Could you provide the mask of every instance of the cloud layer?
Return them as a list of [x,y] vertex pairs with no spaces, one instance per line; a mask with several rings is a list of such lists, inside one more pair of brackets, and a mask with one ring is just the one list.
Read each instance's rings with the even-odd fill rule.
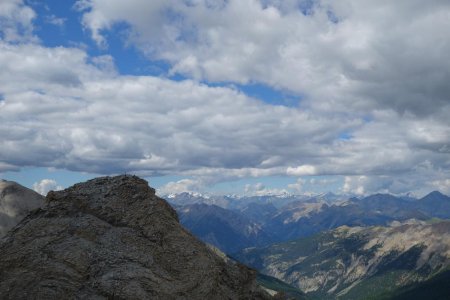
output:
[[[176,186],[203,186],[230,179],[276,175],[287,176],[337,175],[346,177],[342,192],[363,193],[377,191],[401,192],[430,188],[448,189],[450,174],[450,105],[448,83],[450,79],[450,39],[448,34],[450,10],[449,1],[429,1],[426,5],[418,1],[250,1],[120,1],[88,0],[78,1],[75,7],[82,13],[82,26],[90,30],[93,39],[104,49],[108,49],[107,32],[113,33],[119,23],[124,43],[137,47],[150,60],[164,60],[170,64],[170,73],[182,74],[190,79],[175,81],[165,77],[120,75],[114,68],[114,58],[109,55],[91,57],[84,49],[61,47],[47,48],[33,34],[32,22],[36,14],[19,1],[9,0],[0,5],[0,134],[0,172],[30,166],[59,168],[103,174],[130,172],[146,175],[185,175],[196,180],[178,182]],[[245,84],[256,82],[293,93],[303,100],[298,107],[271,105],[245,95],[233,83]],[[231,82],[220,87],[210,86],[212,82]],[[301,179],[291,188],[301,190]]]
[[44,166],[59,167],[102,173],[143,170],[151,172],[164,172],[224,169],[247,169],[247,175],[264,170],[278,169],[283,166],[302,165],[313,159],[320,160],[324,156],[317,149],[327,145],[340,133],[359,125],[359,121],[328,118],[295,108],[270,105],[248,97],[233,88],[221,87],[211,87],[188,80],[180,82],[149,76],[122,76],[104,71],[89,63],[86,55],[78,49],[56,48],[51,49],[36,45],[18,45],[0,44],[2,50],[0,81],[4,87],[0,130],[8,143],[0,150],[2,157],[8,157],[8,162],[20,166],[38,163]]
[[118,0],[84,0],[78,2],[80,10],[84,11],[83,22],[99,45],[106,45],[104,34],[118,24],[128,25],[124,35],[127,43],[134,45],[150,58],[168,60],[172,65],[171,72],[209,81],[260,82],[306,95],[307,104],[321,110],[365,113],[372,109],[392,109],[400,113],[408,112],[422,116],[439,111],[444,107],[449,113],[449,100],[450,60],[445,58],[450,51],[450,41],[448,37],[450,2],[441,0],[423,1],[416,0],[392,1],[349,0],[331,1],[327,0],[313,1],[296,0],[290,1],[259,1],[253,0],[209,1],[156,1],[134,0],[125,2]]

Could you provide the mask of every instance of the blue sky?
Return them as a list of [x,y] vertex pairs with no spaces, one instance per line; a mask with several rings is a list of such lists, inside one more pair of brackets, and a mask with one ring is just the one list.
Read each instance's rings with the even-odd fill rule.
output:
[[52,188],[61,188],[96,176],[130,173],[144,177],[162,193],[189,191],[229,194],[323,193],[328,191],[361,195],[378,192],[424,194],[433,190],[450,193],[450,103],[448,90],[450,41],[448,29],[450,5],[437,0],[425,3],[418,1],[379,2],[350,0],[236,1],[168,1],[120,0],[38,1],[4,0],[0,5],[0,133],[3,144],[0,150],[0,176],[44,192]]

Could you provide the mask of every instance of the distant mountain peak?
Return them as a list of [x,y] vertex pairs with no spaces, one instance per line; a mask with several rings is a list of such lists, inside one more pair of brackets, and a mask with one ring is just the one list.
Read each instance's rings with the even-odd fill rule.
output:
[[433,191],[431,192],[419,200],[432,201],[450,201],[450,197],[438,191]]
[[385,193],[375,193],[377,194],[370,195],[361,199],[361,200],[366,201],[372,201],[376,200],[381,201],[401,201],[402,199],[393,195]]
[[424,197],[431,196],[445,196],[445,197],[447,196],[438,191],[433,191],[431,192],[427,195]]

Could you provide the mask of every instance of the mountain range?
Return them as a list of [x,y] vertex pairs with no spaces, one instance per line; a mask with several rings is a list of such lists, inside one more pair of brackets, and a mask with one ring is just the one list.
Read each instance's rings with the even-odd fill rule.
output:
[[292,202],[300,201],[309,202],[315,202],[320,201],[328,203],[337,203],[349,199],[351,195],[338,195],[330,192],[316,195],[301,195],[289,194],[271,195],[251,196],[229,195],[212,195],[193,192],[182,192],[173,194],[161,195],[161,197],[165,199],[170,203],[174,205],[181,206],[195,204],[201,204],[216,205],[226,209],[235,210],[240,210],[251,204],[270,204],[278,208],[286,205]]
[[297,196],[293,195],[241,197],[233,196],[207,196],[192,193],[174,194],[167,198],[172,206],[155,194],[146,181],[134,176],[102,177],[75,185],[63,191],[50,192],[46,198],[14,182],[0,181],[0,293],[2,299],[57,298],[68,295],[75,298],[160,299],[417,299],[447,299],[450,292],[450,220],[450,197],[434,191],[420,199],[381,194],[358,198],[327,194],[315,196]]
[[[382,194],[371,195],[363,198],[336,199],[325,201],[323,197],[285,197],[285,201],[281,206],[278,197],[246,198],[241,205],[232,204],[225,208],[203,203],[197,194],[196,204],[176,205],[183,224],[201,239],[213,244],[243,263],[249,265],[264,274],[272,276],[296,287],[306,293],[308,299],[447,299],[450,294],[450,221],[444,220],[450,218],[450,198],[438,192],[433,192],[420,199]],[[257,228],[252,238],[242,239],[249,228]],[[232,252],[242,246],[241,251]]]
[[386,226],[395,221],[406,221],[412,219],[425,221],[433,218],[450,219],[450,197],[437,192],[433,192],[420,199],[413,199],[384,194],[377,194],[362,198],[352,198],[346,199],[335,197],[333,201],[325,201],[323,197],[298,197],[290,196],[283,198],[286,203],[280,206],[280,198],[271,196],[263,197],[243,197],[240,205],[234,204],[235,200],[228,200],[226,207],[219,207],[213,197],[209,197],[203,202],[204,198],[198,196],[189,198],[189,202],[185,201],[186,194],[179,200],[175,194],[168,200],[177,210],[180,215],[181,223],[204,241],[212,244],[228,253],[233,253],[239,248],[267,245],[276,242],[280,242],[303,237],[307,237],[325,230],[330,230],[344,225],[349,226]]

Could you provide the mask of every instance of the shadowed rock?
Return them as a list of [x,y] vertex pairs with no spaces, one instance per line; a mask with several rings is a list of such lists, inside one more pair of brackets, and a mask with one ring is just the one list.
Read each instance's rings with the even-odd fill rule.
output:
[[3,299],[26,299],[30,298],[47,299],[78,298],[87,299],[263,299],[270,298],[255,282],[256,273],[242,265],[223,259],[180,226],[176,212],[163,200],[157,197],[146,181],[134,176],[116,176],[99,178],[75,185],[63,191],[51,192],[46,196],[46,206],[33,212],[7,234],[0,245],[0,294]]

